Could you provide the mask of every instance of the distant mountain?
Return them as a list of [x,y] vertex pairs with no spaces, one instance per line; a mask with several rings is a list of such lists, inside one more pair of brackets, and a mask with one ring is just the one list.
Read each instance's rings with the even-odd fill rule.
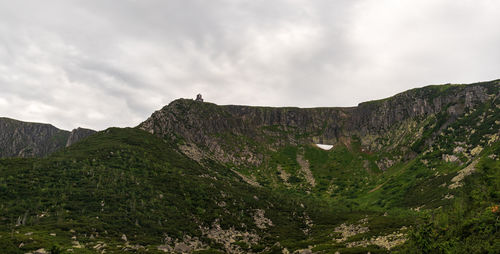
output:
[[0,157],[42,157],[75,143],[79,140],[96,132],[88,129],[79,128],[70,132],[70,131],[61,130],[49,124],[24,122],[8,118],[0,118]]

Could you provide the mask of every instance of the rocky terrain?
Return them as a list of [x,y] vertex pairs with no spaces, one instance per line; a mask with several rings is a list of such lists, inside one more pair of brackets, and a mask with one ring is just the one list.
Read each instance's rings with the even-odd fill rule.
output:
[[[231,105],[223,106],[186,99],[176,100],[155,113],[138,127],[155,135],[178,143],[181,151],[195,160],[212,159],[233,168],[242,173],[247,173],[247,177],[269,183],[284,182],[275,177],[277,171],[281,178],[289,178],[295,176],[304,180],[314,187],[317,181],[309,171],[308,161],[303,158],[312,144],[328,144],[338,148],[344,146],[351,150],[355,147],[363,158],[361,167],[370,172],[384,171],[399,163],[411,161],[434,144],[439,136],[454,124],[464,127],[460,122],[478,108],[493,103],[497,103],[500,97],[499,86],[500,80],[466,85],[453,85],[431,86],[407,91],[386,99],[361,103],[358,107],[342,108],[281,108],[238,106]],[[275,160],[287,149],[295,149],[292,160],[297,162],[293,169],[283,170],[283,165]],[[498,123],[492,122],[491,129],[483,132],[495,140]],[[443,153],[444,159],[456,161],[458,156]],[[476,147],[458,147],[468,154]],[[325,188],[332,188],[332,184],[326,184]],[[485,139],[479,144],[473,145],[484,145]],[[487,112],[490,116],[494,109]],[[284,185],[290,185],[287,180]],[[324,177],[331,178],[331,174]]]
[[[383,100],[361,103],[358,107],[344,108],[280,108],[237,106],[231,105],[223,106],[186,99],[176,100],[155,113],[138,127],[159,136],[175,140],[182,140],[186,145],[196,148],[202,146],[220,160],[224,162],[261,164],[263,156],[250,143],[264,144],[271,148],[281,147],[288,144],[299,145],[318,143],[335,145],[339,143],[350,144],[353,137],[358,138],[364,148],[370,151],[390,150],[398,145],[388,146],[384,139],[399,142],[400,134],[393,131],[399,128],[416,128],[418,124],[410,126],[417,121],[421,121],[430,116],[445,114],[450,121],[472,108],[498,96],[499,81],[466,85],[455,85],[433,86],[407,91]],[[231,142],[242,142],[247,142],[244,147],[236,150]],[[407,140],[407,146],[414,140]],[[419,131],[414,129],[412,135]],[[429,138],[426,143],[433,142]],[[195,154],[204,154],[200,151]]]
[[66,143],[66,147],[68,147],[81,140],[95,133],[96,133],[96,131],[89,129],[82,128],[79,128],[72,130],[68,138]]
[[32,157],[49,155],[43,158],[0,158],[0,244],[7,253],[469,253],[500,253],[500,80],[472,84],[429,86],[407,91],[386,99],[367,102],[348,108],[280,108],[227,105],[221,106],[198,99],[177,99],[134,128],[110,128],[92,135],[92,130],[77,129],[70,133],[48,125],[21,123],[13,120],[0,120],[6,156]]
[[96,132],[95,131],[86,129],[79,128],[69,132],[70,131],[61,130],[49,124],[23,122],[17,120],[6,118],[0,118],[0,157],[43,157],[72,144],[83,138],[84,138]]

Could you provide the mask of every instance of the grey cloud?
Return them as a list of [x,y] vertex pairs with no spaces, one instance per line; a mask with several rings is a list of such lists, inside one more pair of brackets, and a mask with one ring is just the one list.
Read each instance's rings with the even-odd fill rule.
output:
[[494,1],[446,0],[345,0],[341,1],[319,0],[213,0],[184,0],[98,1],[56,0],[46,1],[20,0],[0,2],[0,115],[28,120],[48,122],[67,129],[79,126],[101,129],[111,126],[135,126],[154,111],[178,97],[192,97],[200,91],[210,101],[220,104],[238,104],[284,106],[351,106],[366,100],[382,98],[413,87],[448,82],[464,83],[498,78],[500,63],[500,33],[497,28],[500,23],[500,4]]

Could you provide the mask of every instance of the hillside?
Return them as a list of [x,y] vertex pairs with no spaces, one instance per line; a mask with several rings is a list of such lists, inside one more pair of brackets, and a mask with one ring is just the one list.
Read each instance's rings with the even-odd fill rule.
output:
[[[466,85],[429,86],[404,92],[383,100],[367,102],[348,108],[281,108],[220,105],[185,99],[176,100],[158,111],[136,128],[111,128],[88,137],[45,158],[9,158],[0,160],[0,245],[11,253],[23,253],[37,250],[80,253],[164,252],[187,253],[378,253],[498,253],[500,249],[499,215],[500,191],[500,80]],[[330,145],[332,149],[324,150],[316,144]]]
[[[499,120],[500,111],[497,106],[499,101],[499,80],[468,85],[430,86],[401,93],[383,100],[364,103],[352,108],[276,108],[237,106],[223,106],[183,99],[177,100],[155,113],[138,127],[139,128],[177,143],[180,150],[195,160],[210,158],[236,170],[264,186],[291,188],[307,191],[314,190],[313,194],[344,197],[346,192],[363,194],[381,184],[379,176],[386,177],[395,169],[418,162],[418,157],[437,165],[424,165],[425,168],[437,167],[446,159],[457,164],[451,167],[457,170],[465,164],[469,164],[482,147],[498,140]],[[333,145],[333,149],[327,153],[315,147],[316,143]]]
[[61,130],[49,124],[24,122],[12,119],[0,117],[0,158],[9,157],[40,157],[45,156],[72,144],[83,138],[84,138],[96,132],[88,129],[79,128],[69,131]]
[[51,248],[86,253],[85,249],[100,252],[144,251],[157,252],[172,250],[193,251],[197,249],[230,252],[269,252],[283,249],[306,249],[315,242],[323,242],[335,227],[348,220],[373,219],[374,226],[384,222],[388,227],[375,227],[370,235],[399,229],[408,219],[399,220],[400,215],[382,220],[375,218],[381,213],[351,213],[346,206],[336,206],[335,210],[312,199],[305,199],[290,193],[276,193],[264,188],[249,185],[237,174],[213,161],[205,160],[202,165],[179,153],[171,144],[141,130],[112,128],[97,134],[45,159],[5,159],[0,161],[0,194],[2,206],[0,212],[1,225],[0,230],[0,243],[13,253],[43,248],[47,250]]

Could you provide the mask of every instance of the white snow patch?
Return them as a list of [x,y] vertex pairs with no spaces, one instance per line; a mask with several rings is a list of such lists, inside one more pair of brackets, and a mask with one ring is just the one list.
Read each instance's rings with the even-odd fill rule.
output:
[[334,145],[319,144],[315,144],[316,146],[324,150],[330,150],[333,146]]

